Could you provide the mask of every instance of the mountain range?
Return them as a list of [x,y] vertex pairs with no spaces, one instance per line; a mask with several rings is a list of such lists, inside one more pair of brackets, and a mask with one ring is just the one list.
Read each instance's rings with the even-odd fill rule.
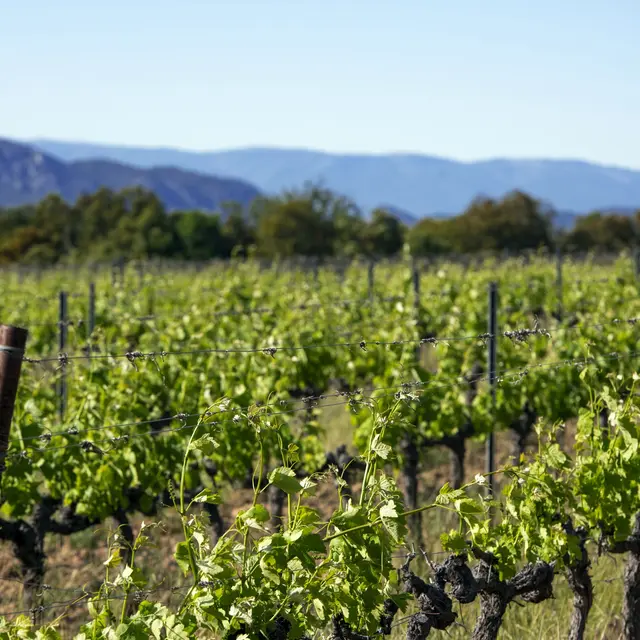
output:
[[233,200],[246,205],[260,193],[255,187],[240,179],[220,178],[172,167],[141,168],[102,159],[91,159],[65,162],[36,148],[0,138],[0,206],[9,207],[37,202],[49,193],[56,193],[68,201],[74,201],[80,194],[93,192],[102,187],[118,190],[130,186],[141,186],[154,192],[169,210],[190,208],[214,211],[224,201]]
[[36,202],[48,193],[55,192],[68,200],[74,200],[80,193],[94,191],[101,186],[117,189],[138,184],[154,191],[170,210],[193,208],[214,211],[224,200],[234,200],[246,205],[261,192],[269,194],[315,182],[350,197],[366,212],[382,205],[409,225],[425,215],[443,217],[460,213],[478,195],[498,198],[516,188],[547,202],[558,212],[558,225],[567,226],[577,215],[598,209],[628,213],[640,207],[640,171],[571,160],[490,160],[475,162],[461,162],[433,156],[405,154],[368,155],[336,154],[305,150],[269,148],[252,148],[215,152],[202,152],[163,148],[145,148],[45,140],[18,142],[0,138],[0,207]]
[[498,159],[473,162],[462,162],[433,156],[410,154],[367,155],[326,153],[318,151],[271,148],[251,148],[213,152],[202,152],[163,148],[145,148],[56,141],[40,139],[29,143],[66,161],[101,158],[141,167],[172,166],[190,171],[245,180],[265,193],[276,193],[286,188],[300,187],[307,181],[316,182],[350,197],[364,210],[387,204],[413,217],[456,214],[465,209],[474,197],[481,195],[497,198],[514,189],[519,189],[546,201],[558,211],[584,213],[597,209],[634,209],[640,207],[640,171],[573,160],[520,160]]

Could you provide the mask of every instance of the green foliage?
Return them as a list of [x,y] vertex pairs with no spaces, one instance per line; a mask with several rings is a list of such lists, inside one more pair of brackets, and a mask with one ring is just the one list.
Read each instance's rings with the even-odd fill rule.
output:
[[588,251],[595,247],[605,251],[616,252],[635,246],[637,242],[637,218],[614,214],[607,214],[600,212],[594,212],[587,216],[578,219],[573,228],[563,239],[564,245],[571,250]]
[[[319,186],[307,185],[301,190],[257,198],[245,211],[238,203],[226,202],[215,212],[185,211],[166,212],[160,197],[139,187],[127,188],[118,193],[102,188],[94,193],[81,195],[75,203],[65,203],[58,195],[49,195],[39,203],[0,211],[0,221],[5,232],[0,240],[0,263],[21,262],[38,265],[100,261],[119,258],[134,259],[164,258],[199,261],[256,253],[267,258],[289,258],[295,256],[327,257],[332,256],[377,258],[400,255],[407,243],[413,256],[430,256],[451,253],[497,252],[548,249],[556,245],[557,237],[551,226],[554,215],[543,204],[518,191],[508,194],[500,200],[476,199],[462,214],[444,219],[423,218],[408,230],[398,218],[382,208],[374,209],[367,221],[352,201]],[[635,246],[635,221],[630,217],[597,213],[577,219],[575,227],[561,240],[568,251],[617,251]]]
[[480,198],[473,201],[465,212],[458,216],[438,221],[427,219],[420,221],[409,233],[408,241],[416,255],[428,255],[432,253],[452,252],[457,253],[471,253],[479,251],[519,251],[552,246],[551,219],[550,215],[544,211],[542,205],[527,195],[517,191],[509,194],[499,201]]
[[[419,441],[438,441],[457,434],[468,420],[474,425],[473,438],[482,439],[492,431],[509,428],[529,401],[539,414],[537,453],[512,463],[496,474],[501,490],[490,500],[483,495],[484,475],[458,489],[443,486],[435,502],[421,507],[455,513],[458,527],[442,536],[442,548],[473,558],[479,550],[492,555],[501,578],[511,578],[526,562],[549,561],[559,569],[574,561],[580,547],[567,522],[609,545],[628,538],[632,515],[640,510],[638,454],[640,408],[634,390],[639,325],[614,319],[635,318],[640,311],[635,280],[627,262],[606,269],[568,263],[564,310],[575,322],[572,326],[554,320],[548,311],[556,306],[553,265],[537,260],[526,268],[516,260],[466,273],[452,264],[423,276],[423,296],[417,309],[410,298],[411,278],[407,265],[379,268],[370,300],[366,267],[353,265],[341,280],[329,270],[319,270],[317,282],[308,283],[308,275],[261,268],[250,261],[194,273],[125,274],[125,284],[112,287],[107,277],[98,276],[97,331],[89,338],[83,325],[70,327],[69,352],[82,353],[89,343],[103,358],[37,364],[25,362],[7,464],[2,480],[2,518],[29,518],[44,496],[58,499],[77,514],[101,521],[135,500],[143,511],[167,490],[180,516],[184,537],[175,550],[175,562],[193,582],[180,607],[170,609],[148,600],[126,609],[123,599],[149,590],[137,551],[147,543],[148,533],[141,530],[126,568],[116,540],[106,556],[106,579],[100,593],[88,604],[90,619],[78,637],[193,637],[197,629],[216,635],[269,633],[282,617],[291,625],[290,638],[320,634],[338,614],[361,634],[375,634],[386,597],[406,605],[392,562],[407,541],[407,513],[392,473],[402,465],[399,443],[407,433]],[[342,479],[314,472],[324,464],[323,434],[315,401],[296,402],[301,392],[342,404],[356,427],[355,436],[364,470],[361,491],[347,501]],[[13,290],[8,277],[2,321],[30,326],[29,356],[55,355],[55,304],[51,304],[63,274],[53,272]],[[467,402],[469,368],[486,357],[486,285],[491,278],[502,282],[496,406],[483,379],[472,402]],[[219,504],[226,489],[245,482],[250,469],[255,498],[214,546],[199,510]],[[56,638],[55,632],[22,619],[0,623],[0,638]],[[155,206],[136,193],[121,197],[145,229],[161,228]],[[52,381],[64,370],[69,384],[69,409],[64,423],[58,421]],[[575,451],[565,453],[554,438],[555,427],[579,414]],[[286,493],[287,507],[280,526],[274,526],[264,497],[271,486]],[[312,495],[328,479],[337,483],[336,510],[321,513]],[[594,427],[600,406],[608,407],[609,430]],[[85,317],[85,300],[72,301],[71,317]],[[197,214],[184,214],[184,229],[204,224]],[[329,382],[342,377],[351,392],[334,392]],[[330,304],[336,290],[359,304]],[[610,274],[611,282],[604,286],[592,274]],[[389,292],[405,294],[404,299],[382,300]],[[74,275],[78,287],[90,277],[79,272]],[[141,357],[110,358],[139,350]],[[531,328],[523,338],[516,329]]]

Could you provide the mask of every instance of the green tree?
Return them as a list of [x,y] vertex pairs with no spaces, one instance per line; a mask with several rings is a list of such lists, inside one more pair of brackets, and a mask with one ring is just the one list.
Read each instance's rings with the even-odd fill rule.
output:
[[118,223],[107,236],[103,250],[111,257],[124,257],[132,259],[145,259],[154,256],[169,257],[175,254],[180,246],[175,232],[162,204],[154,194],[139,188],[135,188],[122,191],[126,206],[126,214],[119,218]]
[[187,211],[185,212],[175,212],[170,215],[171,221],[177,235],[181,255],[184,259],[201,261],[217,257],[224,257],[228,250],[228,244],[222,230],[219,216],[215,214],[207,214],[197,211]]
[[367,255],[373,257],[385,257],[395,255],[401,251],[405,241],[406,229],[400,220],[382,208],[377,208],[371,213],[371,218],[364,231],[364,235],[362,247]]
[[94,193],[82,195],[75,202],[74,209],[79,212],[81,221],[78,236],[78,246],[85,254],[92,253],[98,239],[102,239],[118,225],[121,219],[127,215],[126,201],[124,195],[105,188],[101,188]]
[[345,197],[335,197],[329,201],[325,201],[333,229],[333,254],[340,256],[352,258],[363,253],[363,245],[366,234],[367,224],[363,217],[361,212],[351,200]]
[[429,218],[424,218],[418,222],[411,228],[407,231],[407,241],[412,255],[421,257],[425,256],[446,254],[453,251],[449,232],[445,221]]
[[42,255],[62,256],[72,250],[76,241],[76,229],[75,218],[71,212],[71,208],[58,194],[49,194],[35,206],[34,221],[35,226],[43,232],[44,238],[43,243],[50,247],[52,251],[42,251]]
[[521,192],[515,190],[499,201],[483,197],[476,198],[462,215],[447,220],[443,225],[443,235],[454,252],[461,253],[510,250],[515,252],[552,245],[552,237],[551,214],[545,210],[540,202]]
[[[237,203],[225,203],[222,208],[224,222],[222,226],[222,232],[225,246],[223,254],[223,258],[238,255],[243,256],[247,256],[251,247],[255,242],[255,231],[250,212],[249,216],[243,211],[242,206]],[[252,207],[258,206],[256,202],[253,202]]]
[[599,212],[594,212],[589,215],[577,219],[573,228],[565,235],[564,246],[571,251],[581,251],[595,250],[615,252],[633,246],[637,240],[636,223],[632,217],[615,214],[606,214]]
[[311,256],[325,256],[333,254],[334,236],[334,229],[332,217],[332,200],[327,197],[327,192],[313,188],[305,192],[288,192],[279,197],[264,200],[257,212],[256,231],[257,250],[262,255],[272,257],[288,257],[296,255]]
[[[26,225],[13,230],[10,234],[5,235],[0,242],[0,263],[6,264],[14,262],[22,261],[32,248],[46,244],[46,236],[43,231],[32,225]],[[57,256],[54,256],[48,264],[55,262]]]

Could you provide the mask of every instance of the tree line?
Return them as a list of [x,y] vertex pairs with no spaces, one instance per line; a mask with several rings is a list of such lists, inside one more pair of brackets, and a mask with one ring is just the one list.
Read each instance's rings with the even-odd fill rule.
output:
[[542,202],[516,190],[501,199],[477,198],[461,214],[448,218],[425,218],[409,227],[389,211],[378,207],[366,218],[352,200],[312,184],[303,189],[256,199],[248,207],[232,202],[224,203],[216,213],[193,210],[168,212],[155,194],[139,187],[130,188],[117,192],[102,188],[69,204],[53,193],[34,205],[0,209],[0,264],[18,262],[43,265],[59,263],[158,258],[201,261],[238,255],[252,255],[270,258],[298,256],[332,257],[390,257],[406,249],[416,256],[425,256],[500,251],[516,252],[561,246],[564,251],[586,251],[615,252],[636,245],[640,210],[633,217],[598,211],[578,218],[571,229],[559,230],[554,225],[554,212]]

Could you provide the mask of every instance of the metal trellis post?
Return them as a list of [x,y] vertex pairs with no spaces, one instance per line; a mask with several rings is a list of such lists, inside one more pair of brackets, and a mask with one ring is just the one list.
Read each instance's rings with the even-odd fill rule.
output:
[[[67,303],[68,297],[66,291],[60,291],[59,296],[59,353],[64,353],[67,344],[68,320],[68,312]],[[64,420],[67,404],[67,393],[66,366],[63,364],[60,369],[59,374],[59,378],[57,382],[59,403],[59,417]]]
[[[496,385],[497,381],[496,377],[497,359],[497,323],[498,287],[496,282],[491,282],[489,286],[489,304],[488,327],[489,338],[488,343],[488,368],[492,402],[492,410],[495,417],[496,405]],[[495,438],[494,431],[491,430],[487,439],[486,462],[486,472],[492,475],[495,470]],[[494,480],[493,475],[488,476],[488,486],[489,494],[492,495],[494,490]]]

